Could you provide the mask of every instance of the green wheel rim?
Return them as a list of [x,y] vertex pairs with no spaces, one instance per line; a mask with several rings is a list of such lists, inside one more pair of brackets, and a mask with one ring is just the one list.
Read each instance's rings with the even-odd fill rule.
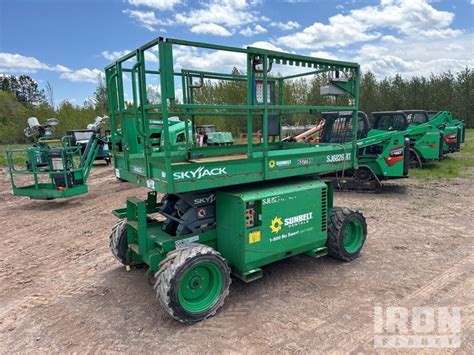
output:
[[194,265],[185,272],[179,284],[178,299],[181,306],[184,310],[190,313],[201,313],[211,308],[216,303],[222,292],[224,280],[221,270],[215,263],[208,261],[203,261]]
[[343,236],[343,243],[345,250],[349,253],[354,253],[358,251],[362,245],[364,233],[362,223],[358,219],[352,218],[346,225],[344,229]]

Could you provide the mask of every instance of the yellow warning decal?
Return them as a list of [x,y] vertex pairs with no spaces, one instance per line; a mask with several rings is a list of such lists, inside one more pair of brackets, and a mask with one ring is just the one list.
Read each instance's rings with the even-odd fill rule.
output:
[[261,232],[260,230],[256,230],[249,233],[249,244],[254,244],[252,243],[260,242],[261,240]]

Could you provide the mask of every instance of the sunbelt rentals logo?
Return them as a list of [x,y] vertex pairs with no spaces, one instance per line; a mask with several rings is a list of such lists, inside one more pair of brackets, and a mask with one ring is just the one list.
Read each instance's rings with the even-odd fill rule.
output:
[[283,226],[291,228],[308,223],[313,219],[313,212],[310,212],[302,214],[286,218],[283,220],[279,217],[274,217],[271,222],[270,227],[272,233],[279,233]]
[[192,179],[200,179],[206,177],[218,176],[223,175],[228,175],[225,167],[210,168],[210,169],[203,167],[205,166],[200,166],[194,170],[178,172],[173,172],[173,177],[175,180]]
[[272,232],[273,233],[277,233],[282,229],[283,223],[281,218],[280,217],[276,217],[272,219],[271,223],[270,228]]

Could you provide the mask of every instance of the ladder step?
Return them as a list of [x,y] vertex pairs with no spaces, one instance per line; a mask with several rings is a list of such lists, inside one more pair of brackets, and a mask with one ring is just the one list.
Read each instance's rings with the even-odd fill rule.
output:
[[127,224],[133,228],[138,231],[138,222],[133,220],[127,220]]
[[127,202],[135,206],[136,206],[144,201],[140,199],[139,199],[136,197],[129,197],[127,200]]
[[140,254],[139,249],[139,248],[138,244],[133,243],[128,245],[129,249],[130,249],[136,254]]

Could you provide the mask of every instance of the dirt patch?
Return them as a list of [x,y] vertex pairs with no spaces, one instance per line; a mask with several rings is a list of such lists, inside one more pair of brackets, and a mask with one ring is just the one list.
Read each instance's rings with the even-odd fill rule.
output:
[[473,353],[473,252],[474,181],[470,180],[455,180],[448,182],[423,182],[415,178],[386,184],[383,194],[336,193],[335,204],[360,209],[367,218],[369,237],[361,257],[352,263],[342,263],[327,257],[316,259],[300,255],[265,267],[264,278],[248,285],[234,279],[225,305],[215,317],[193,326],[184,326],[169,318],[156,302],[154,292],[141,269],[128,272],[115,261],[108,248],[108,236],[116,220],[109,211],[124,205],[127,196],[145,197],[146,190],[114,179],[111,167],[96,166],[91,176],[88,194],[67,200],[35,201],[11,195],[9,181],[5,171],[0,172],[0,222],[2,239],[0,304],[0,352],[197,352],[256,353],[281,351],[296,352],[373,351],[374,321],[374,306],[458,306],[462,308],[461,353]]

